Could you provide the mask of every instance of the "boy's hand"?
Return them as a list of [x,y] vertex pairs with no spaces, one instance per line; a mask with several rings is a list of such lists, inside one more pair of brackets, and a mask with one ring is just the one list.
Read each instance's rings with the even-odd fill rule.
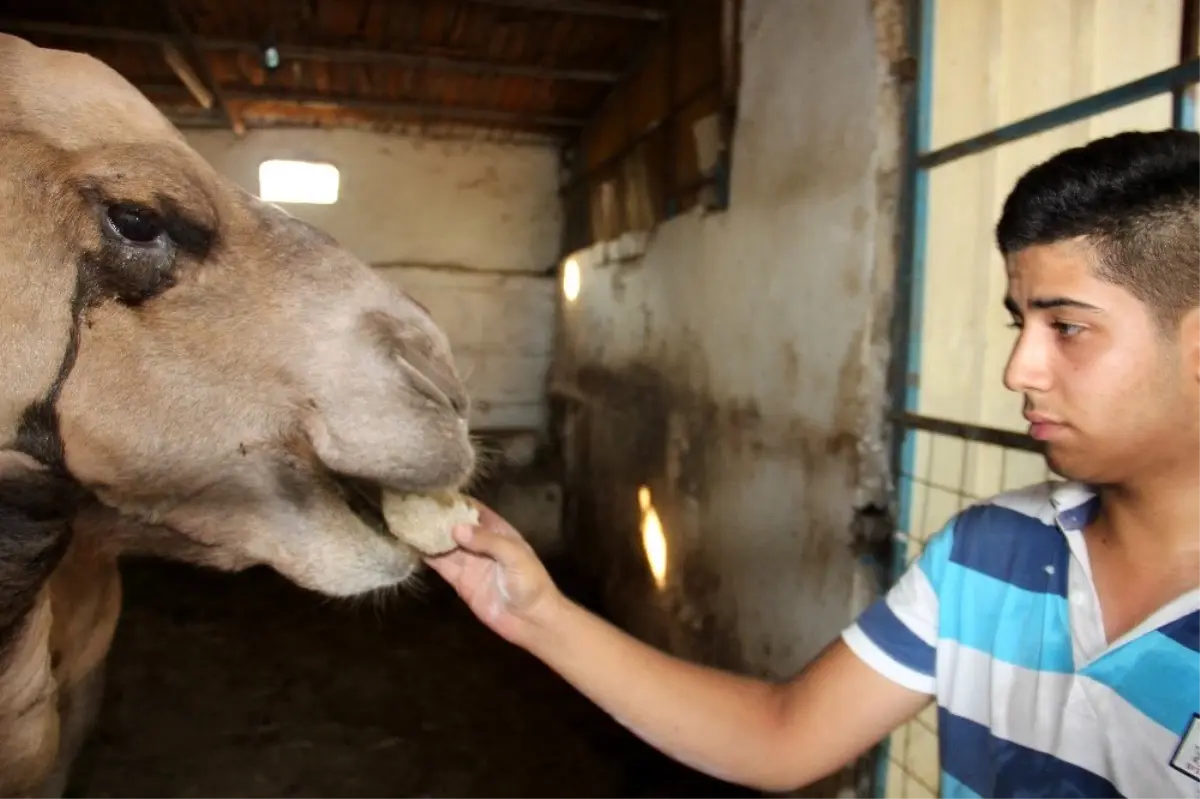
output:
[[518,531],[492,510],[478,501],[472,500],[479,512],[479,526],[456,526],[452,534],[461,548],[445,555],[425,559],[427,563],[450,584],[481,621],[508,641],[523,646],[551,613],[562,597],[540,560]]

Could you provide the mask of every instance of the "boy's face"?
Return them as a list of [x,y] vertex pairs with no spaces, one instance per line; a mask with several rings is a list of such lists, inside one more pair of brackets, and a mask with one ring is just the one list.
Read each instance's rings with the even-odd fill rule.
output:
[[1174,336],[1162,332],[1150,308],[1123,288],[1097,278],[1092,270],[1093,252],[1088,244],[1078,240],[1029,247],[1008,257],[1008,307],[1020,332],[1004,374],[1005,387],[1022,394],[1031,436],[1044,442],[1049,466],[1063,477],[1095,483],[1115,483],[1177,464],[1194,469],[1200,447],[1200,388],[1200,312],[1189,313]]

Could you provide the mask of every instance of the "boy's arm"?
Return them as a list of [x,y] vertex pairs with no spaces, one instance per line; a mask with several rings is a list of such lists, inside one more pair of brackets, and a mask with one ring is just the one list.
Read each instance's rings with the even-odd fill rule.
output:
[[649,744],[689,766],[723,780],[769,791],[785,791],[815,782],[853,760],[928,703],[930,695],[901,686],[866,664],[839,638],[797,676],[785,684],[773,684],[689,663],[653,649],[566,599],[538,625],[540,630],[528,640],[528,649],[618,721]]
[[879,599],[797,676],[783,684],[774,684],[694,664],[658,651],[569,600],[558,591],[529,545],[502,519],[481,505],[481,526],[456,530],[460,550],[429,562],[454,587],[480,619],[502,636],[532,653],[632,732],[672,758],[723,780],[779,792],[811,783],[844,766],[922,708],[935,691],[935,651],[939,599],[937,590],[949,551],[950,531],[936,537],[886,596]]

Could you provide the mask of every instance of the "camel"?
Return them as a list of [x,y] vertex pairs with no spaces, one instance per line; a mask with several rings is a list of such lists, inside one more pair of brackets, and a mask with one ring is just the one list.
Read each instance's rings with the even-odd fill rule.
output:
[[443,330],[415,300],[387,283],[329,236],[241,189],[215,172],[146,98],[111,68],[81,53],[43,48],[0,34],[0,276],[0,347],[4,363],[0,392],[0,795],[60,795],[101,699],[104,665],[122,604],[118,557],[146,553],[230,572],[264,564],[301,587],[337,598],[406,584],[422,567],[420,551],[386,530],[379,511],[381,491],[431,492],[463,489],[473,476],[477,457],[468,426],[469,399]]

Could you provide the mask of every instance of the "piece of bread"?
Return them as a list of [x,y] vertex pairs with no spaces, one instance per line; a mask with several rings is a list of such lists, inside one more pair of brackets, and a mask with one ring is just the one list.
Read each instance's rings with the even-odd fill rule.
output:
[[385,491],[383,495],[382,512],[390,532],[403,542],[413,547],[426,556],[442,555],[458,547],[452,537],[452,527],[458,524],[478,524],[478,511],[464,496],[456,492],[440,492],[436,494],[416,494]]

